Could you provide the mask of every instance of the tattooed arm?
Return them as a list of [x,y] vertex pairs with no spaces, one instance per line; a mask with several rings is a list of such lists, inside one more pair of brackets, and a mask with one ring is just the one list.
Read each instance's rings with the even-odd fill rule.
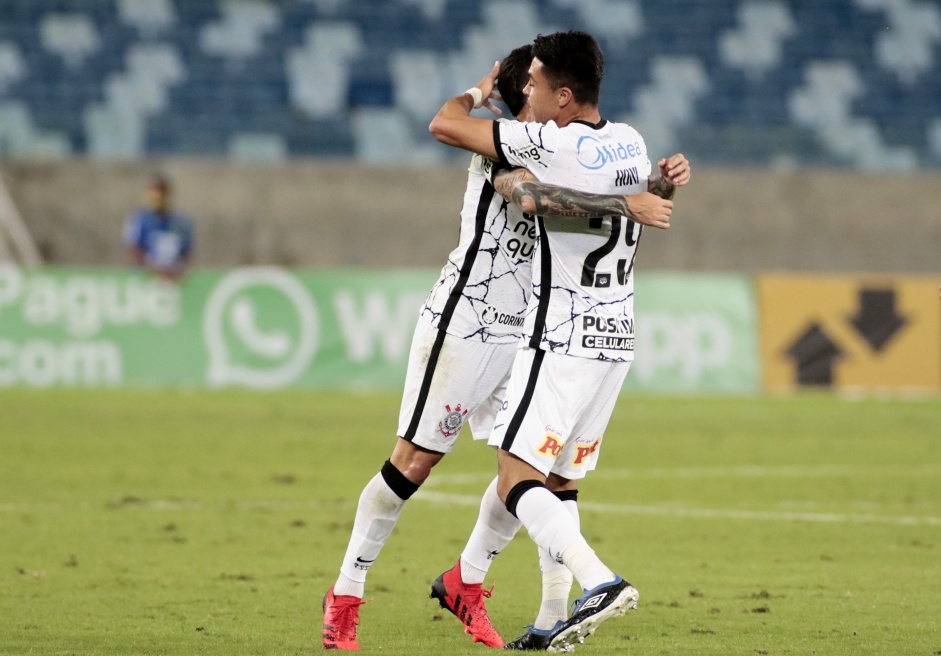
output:
[[530,214],[580,218],[613,215],[624,216],[641,224],[664,229],[668,228],[673,205],[672,201],[647,192],[626,196],[593,194],[541,183],[525,168],[499,171],[495,176],[494,185],[497,192],[524,212]]

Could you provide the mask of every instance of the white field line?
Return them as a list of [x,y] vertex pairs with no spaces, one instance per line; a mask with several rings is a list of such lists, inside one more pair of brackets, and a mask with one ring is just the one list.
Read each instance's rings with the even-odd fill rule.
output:
[[[924,465],[861,466],[847,465],[702,467],[698,468],[605,469],[590,473],[592,479],[618,480],[639,479],[698,479],[854,477],[941,476],[941,465]],[[829,523],[877,523],[899,525],[941,525],[941,518],[928,516],[901,516],[864,513],[824,513],[784,511],[759,511],[686,507],[669,505],[659,506],[647,506],[580,501],[579,506],[582,510],[607,514],[620,514],[717,519],[799,521]],[[494,472],[484,473],[468,473],[432,476],[413,497],[434,503],[478,507],[480,497],[442,492],[438,488],[473,483],[484,484],[493,478]]]
[[[879,466],[822,465],[818,466],[756,466],[685,468],[611,469],[592,472],[592,479],[645,479],[850,477],[941,476],[940,465]],[[875,523],[899,525],[941,525],[941,518],[928,516],[902,516],[865,513],[825,513],[782,511],[758,511],[685,507],[672,505],[648,506],[580,501],[578,506],[586,511],[608,514],[621,514],[691,518],[818,522],[825,523]],[[243,511],[265,510],[278,511],[306,511],[337,507],[336,502],[251,500],[239,499],[204,502],[177,499],[157,500],[114,502],[111,508],[116,510],[197,511],[227,509]],[[482,484],[480,488],[495,475],[493,471],[453,474],[433,475],[412,498],[434,503],[474,507],[479,507],[479,496],[443,492],[438,488],[464,484]],[[0,513],[55,512],[102,509],[87,502],[75,504],[48,502],[0,502]]]
[[881,477],[919,475],[941,475],[941,465],[916,465],[861,466],[845,465],[791,466],[747,466],[725,467],[655,468],[641,470],[617,469],[596,471],[590,474],[592,478],[609,479],[636,478],[661,479],[734,478],[761,478],[866,477]]
[[[850,465],[790,466],[687,467],[636,469],[604,469],[590,472],[589,477],[594,480],[665,479],[763,478],[865,477],[870,478],[923,475],[941,476],[941,465],[921,465],[856,466]],[[463,484],[487,482],[495,476],[495,472],[475,472],[454,474],[432,475],[424,485],[423,489],[435,488]]]
[[[924,525],[941,526],[941,517],[893,516],[862,514],[755,511],[728,509],[717,509],[670,506],[648,506],[609,504],[579,501],[579,510],[607,514],[641,515],[711,519],[765,520],[778,521],[799,521],[825,523],[876,523],[900,525]],[[478,507],[481,499],[476,496],[421,490],[413,498],[440,504]]]
[[[215,500],[208,502],[202,502],[189,500],[161,499],[135,501],[130,503],[114,502],[106,505],[92,504],[85,502],[74,504],[50,502],[34,502],[0,503],[0,513],[64,512],[85,511],[133,511],[137,510],[156,511],[209,511],[216,512],[232,509],[239,511],[305,511],[318,510],[328,507],[337,507],[336,503],[326,503],[315,501],[230,500]],[[355,508],[355,498],[348,505]]]
[[[624,504],[610,504],[580,501],[578,506],[582,511],[606,514],[638,515],[708,519],[731,519],[761,521],[799,521],[825,523],[872,523],[915,526],[920,525],[941,526],[941,517],[921,516],[894,516],[852,513],[823,513],[699,508],[676,506],[648,506]],[[155,500],[139,502],[113,509],[129,512],[138,511],[218,511],[222,508],[230,508],[239,511],[289,511],[304,512],[323,509],[326,504],[316,502],[248,501],[201,503],[193,501]],[[0,514],[47,513],[103,510],[98,506],[87,504],[65,504],[46,502],[30,503],[0,503]],[[441,492],[432,490],[420,490],[412,498],[432,503],[477,508],[480,502],[479,496]],[[336,503],[330,503],[330,507],[337,507]]]

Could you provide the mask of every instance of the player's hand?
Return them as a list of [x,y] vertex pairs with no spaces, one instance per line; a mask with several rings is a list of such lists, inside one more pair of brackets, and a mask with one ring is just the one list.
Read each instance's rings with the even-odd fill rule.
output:
[[491,70],[476,86],[481,90],[483,101],[482,107],[485,107],[495,114],[502,114],[502,110],[491,102],[491,100],[501,100],[501,97],[496,89],[496,81],[498,78],[501,62],[497,61]]
[[690,164],[684,155],[679,153],[666,158],[660,159],[658,163],[663,179],[675,186],[678,187],[688,184],[691,175]]
[[643,192],[639,194],[627,196],[628,206],[632,213],[631,219],[644,225],[667,230],[670,226],[670,219],[673,209],[673,201],[662,198],[649,192]]

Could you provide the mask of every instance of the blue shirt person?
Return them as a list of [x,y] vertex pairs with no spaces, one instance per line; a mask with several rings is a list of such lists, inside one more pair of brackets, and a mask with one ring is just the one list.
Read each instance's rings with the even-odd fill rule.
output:
[[193,244],[193,224],[187,217],[172,211],[170,202],[171,192],[169,181],[162,175],[152,177],[146,192],[146,205],[135,212],[127,219],[124,228],[124,241],[130,252],[131,260],[137,265],[152,271],[157,275],[168,280],[178,280],[184,275],[190,263]]

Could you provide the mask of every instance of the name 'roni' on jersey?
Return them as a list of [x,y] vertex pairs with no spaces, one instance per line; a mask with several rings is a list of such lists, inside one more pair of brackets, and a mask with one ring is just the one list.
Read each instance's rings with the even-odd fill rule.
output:
[[[585,219],[540,216],[535,220],[538,238],[532,264],[533,289],[522,330],[531,347],[585,358],[631,361],[634,353],[633,264],[643,227],[622,216],[608,216]],[[646,191],[651,165],[645,144],[639,133],[629,125],[602,120],[597,125],[577,120],[562,128],[554,123],[499,123],[494,132],[496,149],[505,165],[526,167],[542,182],[593,193],[626,195]]]

